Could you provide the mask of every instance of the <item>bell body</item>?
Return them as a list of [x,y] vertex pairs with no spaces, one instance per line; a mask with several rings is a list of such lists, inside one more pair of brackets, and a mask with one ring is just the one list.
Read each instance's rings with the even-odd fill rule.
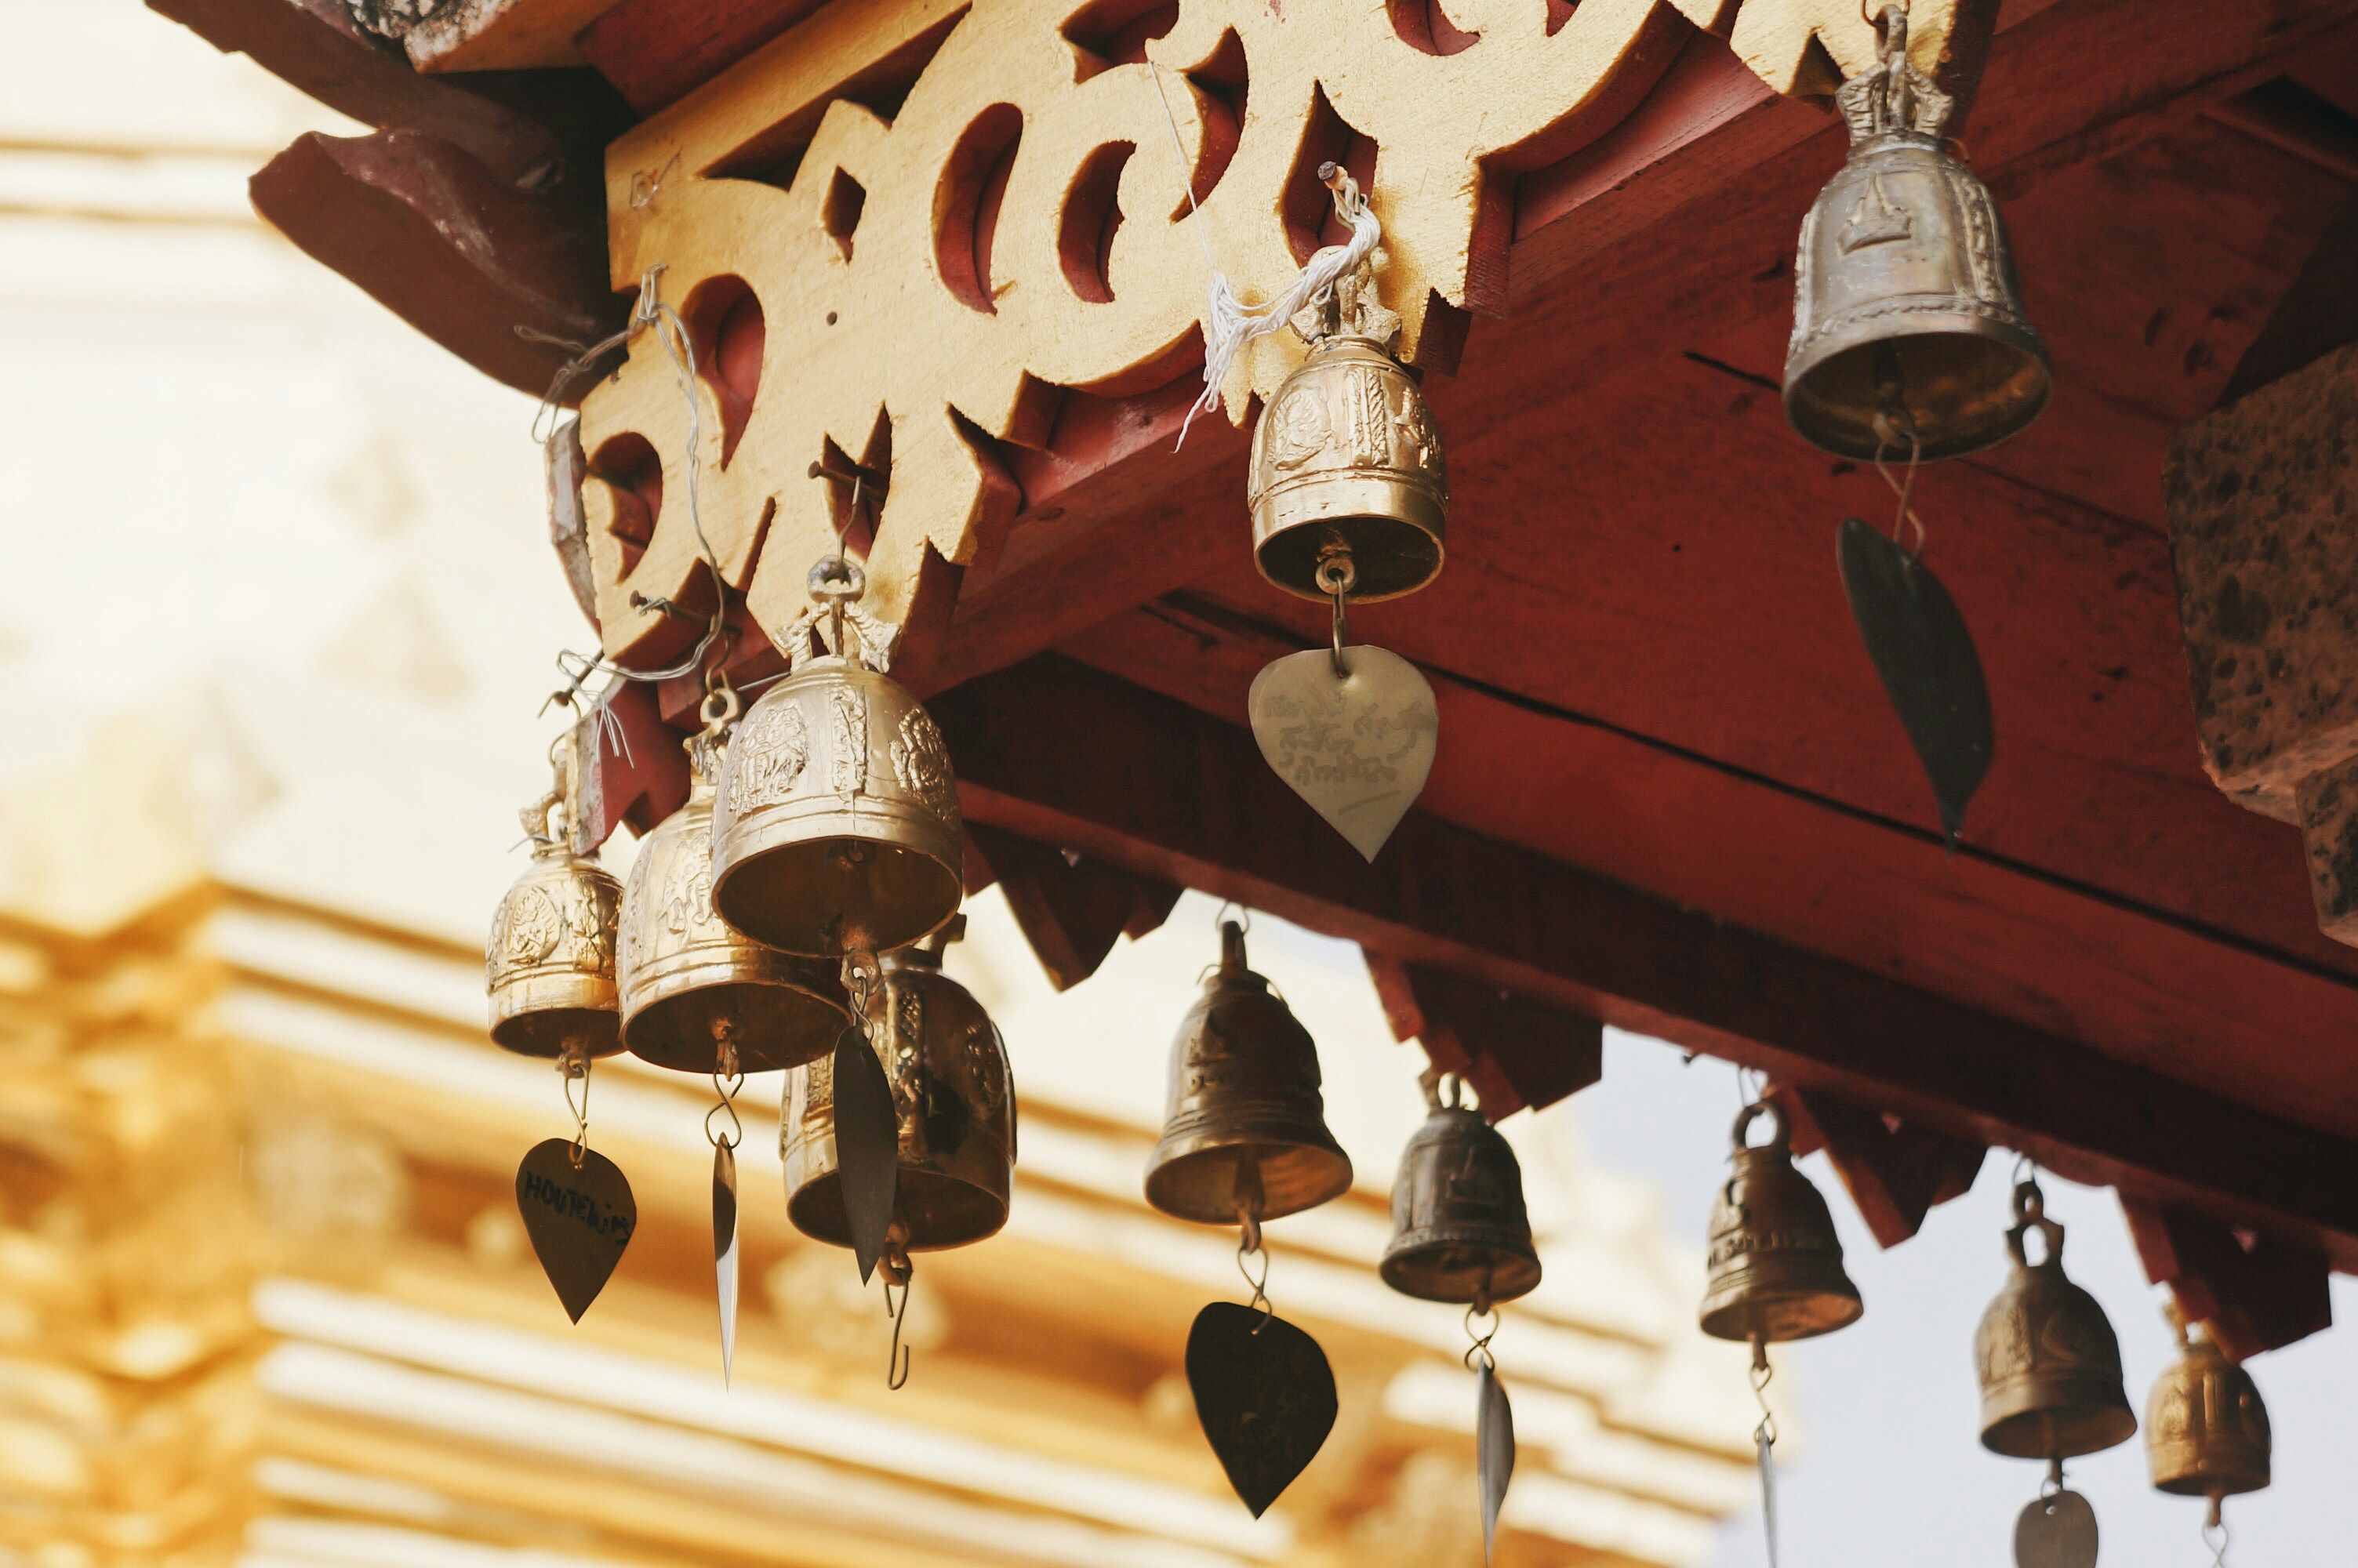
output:
[[654,829],[640,849],[620,903],[618,971],[623,1043],[633,1054],[664,1067],[696,1073],[726,1072],[731,1055],[738,1071],[757,1072],[798,1065],[829,1053],[850,1017],[835,970],[823,960],[796,957],[747,939],[716,916],[711,903],[711,850],[714,789],[701,758],[686,804]]
[[2154,1387],[2147,1408],[2146,1438],[2152,1485],[2168,1494],[2217,1498],[2264,1489],[2271,1479],[2272,1435],[2266,1409],[2250,1375],[2206,1336],[2191,1339]]
[[614,878],[592,861],[573,853],[561,838],[540,841],[529,867],[502,898],[485,949],[493,1043],[517,1054],[555,1059],[574,1053],[586,1059],[611,1054],[622,1049],[615,959],[616,922],[622,890]]
[[838,958],[848,952],[880,952],[909,944],[941,926],[957,910],[963,890],[964,834],[954,779],[939,730],[914,696],[892,678],[839,655],[814,658],[764,692],[737,729],[720,773],[714,814],[712,902],[722,921],[752,939],[804,957]]
[[[1007,1218],[1016,1144],[1016,1113],[1009,1065],[1001,1034],[968,989],[940,972],[937,945],[926,944],[882,956],[882,1023],[870,1033],[892,1085],[898,1126],[900,1159],[893,1222],[909,1251],[953,1249],[997,1233]],[[789,1219],[804,1234],[832,1245],[850,1247],[836,1143],[832,1059],[823,1056],[792,1074],[781,1135]]]
[[1405,1149],[1392,1194],[1392,1235],[1379,1262],[1379,1275],[1390,1288],[1415,1298],[1484,1307],[1526,1295],[1540,1283],[1541,1271],[1526,1211],[1519,1162],[1505,1139],[1473,1108],[1436,1104]]
[[[1706,1292],[1698,1313],[1701,1329],[1713,1337],[1747,1343],[1782,1343],[1816,1336],[1845,1327],[1864,1314],[1861,1295],[1844,1270],[1842,1248],[1824,1198],[1792,1162],[1788,1120],[1772,1100],[1748,1106],[1735,1124],[1730,1173],[1716,1196],[1710,1221]],[[1758,1148],[1745,1142],[1751,1122],[1763,1114],[1772,1119],[1773,1137]]]
[[1856,142],[1844,167],[1823,190],[1803,222],[1797,255],[1797,301],[1785,372],[1784,402],[1791,424],[1814,444],[1843,456],[1872,460],[1879,449],[1904,459],[1910,449],[1902,430],[1878,432],[1877,416],[1900,406],[1928,460],[1974,451],[2019,431],[2041,409],[2050,391],[2046,348],[2024,315],[2003,222],[1986,187],[1943,149],[1937,136],[1900,127]]
[[[1982,1398],[1982,1443],[1994,1453],[2019,1458],[2065,1459],[2114,1447],[2134,1434],[2137,1422],[2125,1395],[2117,1340],[2099,1303],[2066,1277],[2061,1263],[2062,1227],[2045,1217],[2034,1197],[2017,1196],[2017,1213],[2025,1216],[2008,1235],[2014,1267],[2006,1283],[1986,1310],[1976,1334],[1975,1351]],[[2035,1266],[2027,1260],[2024,1235],[2035,1227],[2046,1236],[2046,1256]]]
[[1244,1209],[1269,1220],[1323,1204],[1349,1189],[1351,1163],[1324,1123],[1319,1065],[1311,1037],[1262,978],[1246,967],[1242,929],[1232,921],[1223,926],[1223,959],[1181,1024],[1171,1055],[1166,1119],[1145,1175],[1145,1196],[1156,1210],[1205,1224],[1236,1224]]
[[1254,430],[1249,491],[1257,564],[1271,583],[1303,597],[1327,599],[1315,576],[1322,554],[1335,544],[1348,547],[1356,577],[1351,598],[1363,601],[1400,597],[1427,585],[1441,570],[1447,505],[1446,472],[1441,444],[1422,391],[1381,345],[1362,336],[1336,335],[1320,339],[1272,396]]

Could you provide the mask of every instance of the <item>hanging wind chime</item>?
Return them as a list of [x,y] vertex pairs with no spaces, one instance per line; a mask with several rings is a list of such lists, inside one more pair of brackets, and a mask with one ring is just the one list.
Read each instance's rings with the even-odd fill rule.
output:
[[724,1380],[731,1371],[740,1277],[736,1154],[743,1131],[734,1101],[746,1075],[797,1066],[827,1054],[850,1020],[838,976],[823,960],[792,956],[745,938],[716,916],[711,901],[712,826],[716,780],[741,704],[716,664],[708,673],[701,731],[686,741],[691,783],[687,803],[654,829],[639,850],[620,903],[618,970],[622,1042],[633,1054],[661,1067],[711,1077],[718,1098],[705,1120],[714,1155],[712,1184],[714,1252]]
[[556,1063],[575,1125],[573,1138],[552,1138],[530,1149],[518,1167],[514,1189],[522,1221],[538,1260],[570,1318],[577,1324],[610,1278],[635,1228],[636,1206],[628,1182],[614,1162],[588,1147],[588,1094],[590,1062],[622,1050],[614,948],[621,888],[611,875],[574,848],[578,792],[575,752],[568,735],[551,750],[556,780],[551,790],[520,815],[534,849],[531,863],[497,907],[485,951],[493,1042],[503,1049]]
[[2230,1358],[2209,1333],[2191,1327],[2174,1303],[2167,1314],[2179,1341],[2179,1357],[2156,1383],[2148,1401],[2145,1424],[2151,1484],[2166,1494],[2207,1499],[2202,1538],[2222,1568],[2230,1541],[2221,1506],[2225,1498],[2265,1489],[2271,1482],[2272,1433],[2265,1404],[2248,1371]]
[[[1908,59],[1907,9],[1893,4],[1876,19],[1883,50],[1878,65],[1843,84],[1835,97],[1852,135],[1848,160],[1815,200],[1801,229],[1796,257],[1796,306],[1784,376],[1784,406],[1796,430],[1836,456],[1871,461],[1898,497],[1889,535],[1854,517],[1841,524],[1838,553],[1846,595],[1871,659],[1928,775],[1949,843],[1955,844],[1967,803],[1988,770],[1995,741],[1986,684],[1970,633],[1948,591],[1921,558],[1925,533],[1911,503],[1919,463],[1978,450],[2020,431],[2044,406],[2050,384],[2047,350],[2024,314],[2002,219],[1989,192],[1942,145],[1953,101]],[[1904,476],[1893,478],[1886,458],[1906,458]]]
[[[1747,1104],[1731,1129],[1730,1173],[1718,1191],[1710,1219],[1706,1292],[1699,1310],[1699,1326],[1712,1337],[1746,1344],[1752,1348],[1751,1382],[1762,1413],[1755,1435],[1762,1492],[1764,1526],[1770,1564],[1777,1562],[1778,1541],[1772,1453],[1779,1433],[1765,1393],[1773,1376],[1767,1346],[1830,1334],[1858,1321],[1865,1308],[1858,1291],[1844,1271],[1842,1247],[1824,1198],[1793,1163],[1789,1118],[1775,1099],[1764,1097]],[[1758,1147],[1747,1141],[1753,1124],[1765,1116],[1770,1123],[1770,1139]]]
[[[1982,1397],[1982,1444],[2005,1456],[2047,1460],[2050,1469],[2040,1493],[2019,1516],[2014,1539],[2017,1568],[2093,1568],[2098,1553],[2098,1522],[2087,1499],[2065,1487],[2064,1460],[2115,1447],[2135,1434],[2137,1422],[2125,1395],[2117,1340],[2098,1302],[2064,1274],[2061,1259],[2064,1227],[2045,1216],[2042,1190],[2033,1175],[2017,1182],[2012,1199],[2015,1224],[2006,1235],[2013,1267],[2006,1284],[1986,1310],[1975,1336],[1975,1354]],[[2035,1230],[2043,1238],[2044,1257],[2031,1263],[2026,1239]]]
[[1249,1305],[1216,1301],[1202,1308],[1191,1327],[1184,1361],[1200,1422],[1235,1491],[1258,1518],[1319,1452],[1338,1413],[1333,1373],[1324,1352],[1306,1332],[1275,1314],[1265,1293],[1269,1265],[1261,1237],[1262,1223],[1324,1204],[1349,1189],[1351,1163],[1325,1124],[1317,1058],[1312,1038],[1263,978],[1247,967],[1243,925],[1229,920],[1222,924],[1222,957],[1180,1027],[1171,1054],[1167,1118],[1144,1177],[1146,1200],[1157,1210],[1185,1221],[1239,1227],[1238,1268],[1253,1289]]
[[1494,1554],[1498,1517],[1516,1461],[1511,1404],[1498,1379],[1490,1344],[1498,1325],[1496,1306],[1535,1290],[1542,1275],[1525,1206],[1519,1162],[1506,1141],[1477,1110],[1465,1105],[1463,1079],[1429,1074],[1424,1081],[1429,1115],[1404,1150],[1392,1194],[1392,1234],[1379,1262],[1379,1275],[1390,1288],[1414,1298],[1465,1305],[1469,1345],[1464,1359],[1476,1373],[1476,1467],[1486,1562]]

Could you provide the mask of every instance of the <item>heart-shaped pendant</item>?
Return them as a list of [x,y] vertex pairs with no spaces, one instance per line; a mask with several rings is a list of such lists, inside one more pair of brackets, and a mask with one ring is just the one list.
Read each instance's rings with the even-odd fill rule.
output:
[[840,1034],[832,1061],[834,1133],[848,1229],[863,1284],[870,1279],[887,1245],[896,1201],[899,1162],[899,1127],[892,1085],[864,1031],[855,1025]]
[[524,1226],[539,1261],[571,1320],[578,1323],[612,1274],[635,1229],[635,1202],[625,1176],[615,1163],[595,1151],[583,1149],[576,1164],[572,1141],[560,1138],[545,1141],[529,1151],[518,1167],[514,1190]]
[[1285,655],[1261,669],[1249,695],[1249,725],[1272,771],[1371,861],[1423,788],[1436,752],[1439,718],[1433,688],[1412,664],[1383,648],[1353,644],[1339,653],[1326,647]]
[[1260,1309],[1230,1303],[1212,1303],[1200,1311],[1190,1332],[1184,1364],[1202,1428],[1238,1496],[1258,1519],[1318,1453],[1337,1418],[1337,1398],[1331,1368],[1323,1350],[1306,1331]]
[[2015,1535],[2015,1553],[2017,1568],[2095,1568],[2098,1559],[2099,1531],[2093,1507],[2079,1494],[2065,1489],[2033,1500],[2019,1516]]

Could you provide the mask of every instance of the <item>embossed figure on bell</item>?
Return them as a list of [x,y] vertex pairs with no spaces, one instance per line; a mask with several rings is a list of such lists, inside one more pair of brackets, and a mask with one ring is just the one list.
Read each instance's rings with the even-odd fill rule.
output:
[[2180,1356],[2155,1384],[2146,1410],[2146,1439],[2151,1484],[2167,1494],[2207,1498],[2211,1504],[2210,1523],[2218,1524],[2220,1499],[2266,1488],[2271,1481],[2272,1433],[2266,1408],[2248,1371],[2232,1360],[2207,1333],[2190,1329],[2173,1306],[2169,1315],[2180,1339]]
[[1847,162],[1818,196],[1804,222],[1797,252],[1796,306],[1785,371],[1784,403],[1792,425],[1809,440],[1841,456],[1873,460],[1880,450],[1905,458],[1915,442],[1927,460],[1970,452],[2017,434],[2040,411],[2050,389],[2048,352],[2023,311],[2004,225],[1989,191],[1942,144],[1952,101],[1908,60],[1905,12],[1895,6],[1882,12],[1882,63],[1844,83],[1836,97],[1853,138]]
[[[1765,1099],[1746,1106],[1733,1127],[1729,1174],[1716,1196],[1710,1219],[1706,1292],[1698,1313],[1701,1329],[1714,1337],[1760,1346],[1808,1338],[1844,1328],[1863,1315],[1863,1301],[1844,1267],[1842,1248],[1824,1198],[1793,1164],[1789,1121],[1780,1106]],[[1747,1142],[1752,1124],[1765,1115],[1771,1122],[1771,1137],[1757,1147]]]
[[[898,1129],[900,1166],[893,1205],[892,1236],[902,1251],[935,1250],[966,1245],[997,1233],[1008,1217],[1017,1134],[1015,1099],[1004,1045],[997,1028],[972,994],[941,971],[941,950],[964,933],[961,915],[914,946],[883,955],[881,1014],[867,1033],[890,1080]],[[792,1073],[780,1135],[789,1219],[805,1235],[838,1247],[850,1247],[837,1145],[833,1063],[823,1056]]]
[[711,901],[713,776],[727,747],[721,729],[709,725],[687,741],[691,783],[687,803],[654,829],[639,849],[622,898],[619,931],[619,979],[623,1042],[633,1054],[665,1067],[696,1073],[760,1072],[798,1065],[829,1053],[850,1017],[835,966],[820,959],[797,957],[748,939],[717,917]]
[[[2018,1183],[2012,1199],[2017,1224],[2006,1233],[2013,1266],[2008,1281],[1985,1312],[1975,1336],[1975,1354],[1982,1397],[1982,1444],[1994,1453],[2014,1457],[2058,1461],[2114,1447],[2135,1434],[2137,1422],[2125,1392],[2117,1339],[2094,1297],[2065,1277],[2061,1258],[2064,1227],[2044,1216],[2043,1195],[2034,1181]],[[2029,1261],[2026,1238],[2034,1229],[2043,1238],[2044,1256],[2037,1264]]]
[[[894,631],[858,610],[864,577],[856,563],[829,557],[811,573],[814,606],[783,638],[793,669],[757,700],[735,732],[719,775],[714,809],[712,902],[722,921],[754,940],[798,956],[830,958],[903,946],[940,927],[957,911],[963,891],[964,833],[955,783],[940,732],[917,698],[886,674]],[[810,633],[823,620],[832,624],[831,654],[814,655]]]
[[1313,1039],[1262,977],[1248,968],[1242,926],[1232,921],[1222,924],[1222,959],[1181,1024],[1172,1050],[1166,1119],[1145,1176],[1145,1197],[1153,1207],[1175,1217],[1215,1226],[1273,1218],[1319,1206],[1349,1189],[1352,1164],[1324,1122],[1320,1072]]
[[499,1046],[519,1054],[547,1058],[607,1056],[622,1050],[615,951],[621,886],[610,873],[570,846],[575,794],[571,744],[560,742],[556,785],[521,816],[534,847],[532,863],[503,897],[494,916],[486,948],[487,982],[492,1011],[491,1036]]
[[1404,1149],[1391,1198],[1392,1234],[1379,1261],[1379,1275],[1391,1289],[1420,1299],[1473,1305],[1479,1312],[1529,1293],[1540,1282],[1541,1271],[1525,1206],[1519,1161],[1504,1138],[1456,1092],[1444,1103],[1438,1080],[1427,1088],[1429,1117]]

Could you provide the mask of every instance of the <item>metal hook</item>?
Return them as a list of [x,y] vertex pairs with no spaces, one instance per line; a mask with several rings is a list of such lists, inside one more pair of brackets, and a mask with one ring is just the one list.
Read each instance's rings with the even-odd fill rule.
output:
[[1344,653],[1347,597],[1356,584],[1356,568],[1349,545],[1338,536],[1330,535],[1321,546],[1314,576],[1316,585],[1331,597],[1331,656],[1337,679],[1348,679],[1349,670]]
[[[577,1131],[568,1153],[570,1162],[577,1171],[582,1166],[587,1150],[590,1062],[579,1039],[568,1039],[556,1065],[562,1076],[566,1103],[575,1120]],[[574,1085],[578,1082],[580,1087],[579,1102],[575,1098]]]
[[[912,1351],[903,1339],[914,1271],[913,1265],[897,1243],[889,1249],[882,1261],[885,1306],[893,1326],[888,1354],[887,1390],[897,1391],[906,1385],[910,1373]],[[897,1302],[894,1293],[896,1286],[899,1292]]]
[[[1468,1370],[1475,1369],[1477,1362],[1485,1368],[1495,1368],[1495,1359],[1488,1346],[1502,1323],[1494,1303],[1484,1300],[1468,1306],[1462,1322],[1471,1342],[1462,1357]],[[1487,1319],[1487,1328],[1476,1328],[1476,1323]]]

